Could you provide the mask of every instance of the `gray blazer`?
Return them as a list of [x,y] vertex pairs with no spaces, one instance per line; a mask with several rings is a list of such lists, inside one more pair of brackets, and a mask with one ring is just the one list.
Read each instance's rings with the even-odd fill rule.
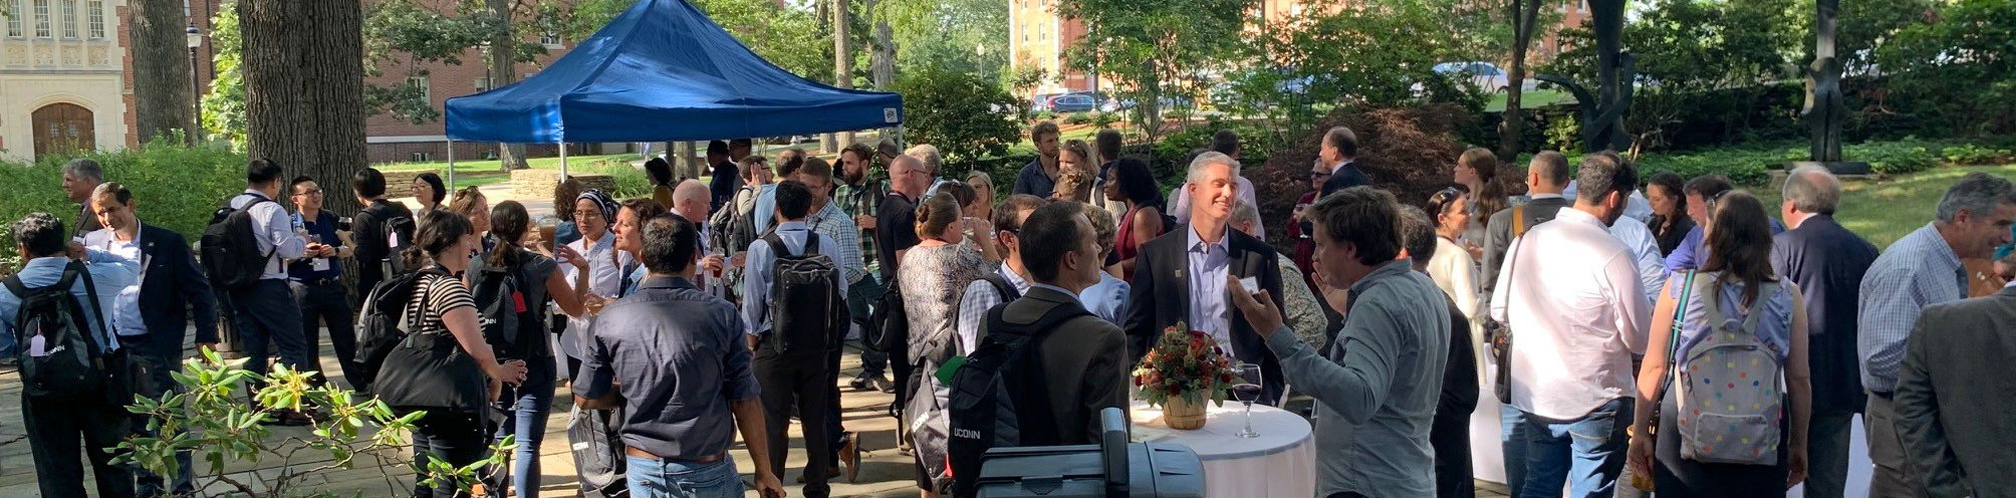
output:
[[2016,465],[2016,391],[2016,378],[2008,374],[2009,365],[2016,364],[2016,288],[2006,287],[1992,295],[1932,305],[1924,309],[1911,334],[1893,400],[1897,417],[1896,428],[1909,461],[1914,465],[1925,489],[1934,497],[2016,497],[2016,482],[2007,475]]
[[[1512,233],[1512,215],[1515,208],[1509,207],[1490,215],[1486,223],[1486,239],[1483,245],[1483,256],[1480,285],[1485,302],[1489,303],[1488,294],[1495,289],[1495,281],[1503,267],[1506,252],[1515,237]],[[1524,204],[1523,213],[1527,219],[1524,229],[1529,231],[1536,225],[1553,219],[1560,209],[1569,207],[1569,202],[1565,198],[1549,197],[1530,201]]]

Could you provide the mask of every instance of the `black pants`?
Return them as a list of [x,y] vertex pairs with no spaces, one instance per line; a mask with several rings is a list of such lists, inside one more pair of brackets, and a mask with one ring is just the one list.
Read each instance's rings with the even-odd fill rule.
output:
[[[848,289],[848,304],[852,323],[860,327],[864,332],[871,326],[870,319],[873,306],[879,303],[884,291],[882,284],[878,283],[875,275],[865,276]],[[867,377],[883,377],[889,360],[889,354],[876,351],[866,345],[864,340],[863,348],[861,353],[862,369],[861,375]]]
[[235,325],[242,343],[240,347],[247,360],[243,367],[255,376],[248,384],[255,393],[263,384],[263,380],[268,370],[269,342],[278,349],[279,361],[297,371],[308,371],[315,363],[302,331],[300,310],[286,281],[267,278],[247,288],[230,291],[230,301]]
[[477,414],[472,413],[431,410],[415,422],[415,428],[412,435],[414,450],[414,464],[420,474],[415,476],[414,498],[428,498],[432,497],[449,498],[457,496],[454,485],[449,481],[430,489],[419,483],[425,479],[425,471],[431,459],[441,459],[453,466],[459,468],[481,460],[487,450],[487,433]]
[[1475,492],[1472,470],[1469,430],[1470,411],[1450,412],[1438,411],[1431,422],[1430,444],[1434,451],[1434,465],[1436,485],[1436,497],[1441,498],[1474,498]]
[[[355,360],[356,342],[352,308],[348,300],[348,290],[339,281],[316,283],[295,282],[291,285],[301,317],[301,330],[311,358],[319,358],[320,329],[327,326],[337,362],[346,380],[354,390],[368,391],[369,379],[363,378],[360,367]],[[322,370],[320,362],[316,361],[311,364],[325,382],[329,377]]]
[[804,492],[809,498],[825,498],[828,494],[827,474],[833,453],[828,414],[832,407],[828,399],[835,390],[833,374],[826,366],[826,359],[817,354],[809,357],[778,354],[767,341],[760,344],[752,363],[754,373],[762,389],[760,397],[764,408],[767,440],[772,467],[781,476],[789,446],[788,427],[794,407],[799,414],[807,458]]
[[[183,352],[179,349],[138,341],[130,347],[134,364],[140,369],[134,377],[135,394],[158,400],[165,394],[184,390],[180,384],[174,381],[170,373],[179,370]],[[179,473],[170,480],[135,467],[134,472],[137,496],[149,497],[165,495],[182,496],[194,494],[192,457],[190,451],[178,451],[175,457],[179,465]],[[133,434],[145,437],[155,437],[154,431],[147,430],[147,415],[134,415],[132,422]]]
[[23,414],[40,492],[44,498],[85,498],[83,461],[88,458],[95,476],[98,497],[135,496],[133,475],[128,467],[111,464],[113,450],[130,432],[131,414],[103,397],[94,394],[82,396],[82,400],[32,400],[23,395]]
[[829,399],[830,410],[827,414],[829,436],[833,439],[832,457],[829,461],[829,468],[838,468],[841,447],[845,445],[845,439],[846,431],[842,423],[841,393],[838,380],[840,369],[840,361],[844,347],[833,349],[829,354],[827,369],[829,375],[825,385],[830,386]]

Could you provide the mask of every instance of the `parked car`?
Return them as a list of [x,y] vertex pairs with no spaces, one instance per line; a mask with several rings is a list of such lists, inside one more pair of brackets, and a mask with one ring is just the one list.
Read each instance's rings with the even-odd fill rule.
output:
[[1049,110],[1056,112],[1079,112],[1095,110],[1097,106],[1094,98],[1090,94],[1078,93],[1058,95],[1050,99],[1048,103]]

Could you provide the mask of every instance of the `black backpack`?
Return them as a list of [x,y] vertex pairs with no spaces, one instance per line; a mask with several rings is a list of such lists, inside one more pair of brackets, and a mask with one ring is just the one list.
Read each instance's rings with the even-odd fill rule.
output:
[[408,271],[392,275],[372,288],[362,302],[355,327],[357,344],[354,360],[360,369],[359,374],[365,387],[374,382],[388,355],[395,349],[408,333],[406,323],[401,319],[424,272]]
[[232,290],[243,290],[257,283],[264,274],[266,264],[273,256],[278,247],[261,253],[258,248],[256,228],[250,209],[258,204],[273,202],[262,195],[244,194],[253,196],[254,200],[241,209],[233,209],[228,203],[214,211],[210,223],[205,227],[199,240],[203,266],[212,286]]
[[899,285],[893,280],[886,283],[884,292],[870,313],[868,326],[863,332],[862,340],[864,348],[887,354],[906,350],[909,333],[906,313]]
[[993,447],[1046,446],[1060,444],[1059,428],[1050,399],[1040,349],[1041,341],[1067,321],[1091,314],[1080,305],[1061,304],[1031,324],[1019,325],[1006,322],[1001,315],[1008,304],[1004,303],[988,310],[986,331],[977,348],[956,371],[951,382],[948,419],[951,435],[948,446],[954,484],[953,496],[972,496],[979,475],[982,456]]
[[[523,327],[538,327],[540,323],[532,314],[532,304],[539,304],[524,292],[526,286],[514,268],[500,268],[482,264],[473,270],[476,274],[476,288],[469,294],[476,302],[476,315],[484,332],[484,339],[500,359],[525,359],[515,354],[527,343],[526,339],[545,339],[537,333],[526,335]],[[487,254],[479,260],[489,260]]]
[[819,238],[817,233],[807,233],[803,254],[791,255],[782,240],[774,232],[763,237],[775,256],[771,277],[769,311],[771,344],[779,354],[815,354],[823,356],[837,344],[847,325],[845,302],[840,293],[840,272],[831,258],[819,252]]
[[[59,280],[53,285],[35,288],[25,287],[18,274],[7,277],[4,282],[7,289],[20,299],[20,307],[12,323],[18,346],[19,373],[25,394],[29,399],[58,401],[83,399],[90,396],[103,396],[122,387],[114,375],[121,366],[91,332],[90,324],[96,323],[100,330],[108,330],[102,314],[86,311],[84,303],[71,293],[72,287],[81,279],[91,302],[92,312],[101,310],[93,282],[84,263],[72,261],[68,264]],[[38,337],[42,339],[44,356],[32,356],[31,340]],[[123,403],[131,400],[113,395],[107,398]]]
[[370,263],[385,265],[385,274],[389,275],[407,270],[399,257],[400,249],[412,242],[416,227],[415,219],[390,203],[374,204],[365,210],[372,212],[372,218],[382,223],[381,235],[396,234],[393,238],[398,244],[392,244],[388,240],[385,260]]

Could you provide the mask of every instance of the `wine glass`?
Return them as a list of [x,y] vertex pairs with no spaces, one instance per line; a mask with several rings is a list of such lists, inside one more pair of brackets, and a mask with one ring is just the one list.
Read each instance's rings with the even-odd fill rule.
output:
[[1262,395],[1264,380],[1263,372],[1260,365],[1249,363],[1240,363],[1234,367],[1239,377],[1231,387],[1231,392],[1236,400],[1244,403],[1245,419],[1245,427],[1234,436],[1241,438],[1256,438],[1261,435],[1254,431],[1251,422],[1251,406]]

